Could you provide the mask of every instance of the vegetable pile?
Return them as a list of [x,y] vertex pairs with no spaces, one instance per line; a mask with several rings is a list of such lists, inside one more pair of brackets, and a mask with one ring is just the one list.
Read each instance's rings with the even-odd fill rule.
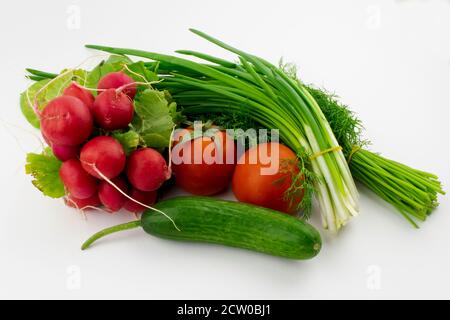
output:
[[[34,176],[34,183],[44,194],[55,198],[64,197],[67,205],[83,210],[100,208],[110,213],[116,212],[123,208],[134,213],[141,213],[156,202],[157,191],[171,176],[171,171],[164,156],[156,149],[164,148],[168,144],[176,116],[176,104],[170,101],[170,95],[166,92],[158,91],[152,88],[151,81],[156,81],[157,76],[148,70],[142,75],[132,71],[143,64],[132,64],[129,59],[121,57],[112,57],[90,72],[68,70],[51,80],[41,79],[22,94],[22,109],[32,124],[40,127],[44,139],[49,146],[41,155],[29,153],[26,166],[27,172]],[[128,63],[127,69],[122,70],[124,63]],[[29,112],[32,107],[34,114]]]
[[[319,203],[323,227],[336,232],[358,213],[358,195],[354,179],[361,182],[394,207],[415,227],[427,218],[438,205],[438,194],[444,194],[437,176],[388,159],[367,149],[368,142],[361,139],[362,127],[360,120],[331,93],[300,81],[294,65],[280,63],[278,67],[259,57],[240,50],[197,30],[190,31],[237,56],[236,63],[203,53],[184,50],[176,52],[193,59],[139,50],[91,45],[86,47],[113,54],[92,70],[68,69],[56,74],[27,68],[29,78],[35,82],[21,95],[21,109],[28,122],[40,129],[48,147],[40,154],[28,154],[26,172],[34,177],[33,184],[47,196],[65,199],[67,205],[83,210],[95,208],[115,213],[122,208],[134,213],[146,212],[140,220],[100,232],[85,247],[103,235],[140,226],[149,233],[168,238],[218,243],[294,258],[312,257],[319,251],[320,240],[306,223],[297,229],[289,224],[309,217],[314,197]],[[178,186],[193,195],[206,196],[218,194],[231,186],[237,200],[255,205],[235,205],[201,197],[193,197],[157,202],[158,198],[171,183],[173,176]],[[281,143],[268,141],[246,145],[247,150],[240,158],[236,158],[236,148],[242,136],[231,136],[224,129],[241,129],[244,135],[253,129],[278,129]],[[247,159],[274,148],[280,153],[268,153],[271,162],[278,161],[277,171],[269,175],[260,174],[268,165],[261,160],[250,164]],[[306,251],[290,253],[286,246],[297,231]],[[267,223],[267,227],[247,224],[248,215],[262,214],[260,223]],[[285,226],[278,216],[282,212],[296,217]],[[291,235],[285,244],[274,245],[284,231]],[[182,162],[186,155],[196,158],[199,152],[201,160],[194,163]],[[274,243],[265,245],[259,238],[272,238]],[[129,56],[140,57],[146,61],[132,61]],[[200,134],[196,125],[201,119]],[[231,164],[224,160],[233,157]]]
[[[340,207],[334,207],[340,203],[331,201],[322,195],[329,193],[335,198],[342,195],[344,200],[350,201],[356,197],[345,198],[343,194],[355,194],[350,185],[340,184],[337,188],[329,182],[329,177],[314,170],[317,166],[340,152],[335,146],[342,148],[354,178],[362,182],[382,198],[393,205],[410,223],[417,227],[416,220],[425,221],[427,217],[438,204],[437,193],[444,194],[438,178],[433,174],[412,168],[364,149],[365,143],[359,139],[360,123],[346,107],[341,105],[331,96],[325,92],[302,84],[293,68],[277,67],[258,57],[244,52],[196,30],[190,31],[229,51],[238,55],[240,63],[235,63],[197,52],[182,50],[176,52],[206,60],[204,64],[181,58],[138,50],[95,46],[86,47],[102,50],[110,53],[132,55],[157,61],[161,77],[165,80],[160,83],[160,88],[171,90],[176,101],[183,106],[185,114],[220,113],[240,113],[250,117],[256,122],[268,128],[275,127],[279,129],[283,142],[297,152],[306,167],[302,170],[305,176],[304,189],[308,191],[308,183],[318,178],[321,182],[314,182],[315,192],[321,205],[324,227],[333,230],[339,229],[347,219]],[[318,114],[318,120],[324,127],[329,126],[335,135],[330,136],[332,141],[318,148],[309,149],[302,144],[304,133],[300,127],[305,124],[300,116],[302,99],[309,101],[308,109]],[[293,121],[300,121],[299,129],[294,126]],[[304,202],[310,204],[309,197],[305,197]],[[281,113],[282,121],[276,121]],[[308,169],[312,170],[316,175],[308,173]],[[328,121],[320,120],[321,115]],[[302,205],[307,210],[308,206]]]

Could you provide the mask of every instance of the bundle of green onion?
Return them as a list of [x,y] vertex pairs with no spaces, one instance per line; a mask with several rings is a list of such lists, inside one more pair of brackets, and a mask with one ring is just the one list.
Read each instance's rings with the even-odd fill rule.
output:
[[[191,30],[196,34],[221,47],[238,55],[239,64],[201,53],[190,51],[178,51],[178,53],[194,56],[207,62],[201,63],[177,57],[138,50],[89,45],[88,47],[115,54],[136,56],[153,60],[145,65],[153,71],[157,71],[163,81],[158,84],[159,89],[168,89],[187,116],[211,114],[228,115],[230,119],[235,119],[236,114],[250,118],[263,127],[279,129],[282,141],[296,151],[301,161],[301,174],[304,179],[302,187],[305,196],[301,206],[307,211],[311,204],[312,191],[315,191],[321,207],[323,226],[335,232],[346,223],[357,211],[358,195],[351,175],[395,207],[409,221],[417,227],[415,220],[424,221],[437,205],[437,193],[444,193],[436,175],[417,170],[364,149],[365,144],[360,138],[361,127],[359,121],[347,107],[341,104],[331,95],[324,91],[301,83],[292,69],[275,66],[265,60],[232,47],[199,31]],[[40,72],[31,72],[33,77],[45,78],[53,75]]]
[[414,227],[418,227],[416,221],[424,221],[438,205],[437,193],[445,194],[436,175],[415,169],[372,152],[363,147],[369,143],[361,140],[361,123],[347,107],[338,102],[333,95],[313,87],[307,88],[321,107],[339,143],[343,148],[349,164],[353,177],[364,184],[378,195],[397,209]]

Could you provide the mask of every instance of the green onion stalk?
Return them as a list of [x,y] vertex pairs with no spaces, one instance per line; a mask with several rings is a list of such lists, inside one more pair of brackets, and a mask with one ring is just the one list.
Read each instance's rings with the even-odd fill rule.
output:
[[[191,31],[227,50],[237,54],[246,73],[251,76],[254,82],[245,81],[219,68],[172,56],[137,50],[90,45],[86,47],[115,54],[130,55],[153,60],[187,72],[186,74],[178,73],[165,77],[162,83],[171,91],[187,88],[195,88],[212,93],[216,96],[216,103],[211,104],[201,98],[191,105],[182,99],[178,102],[187,109],[191,106],[206,112],[225,107],[231,112],[245,113],[266,127],[279,129],[281,139],[300,155],[305,154],[311,155],[310,161],[303,159],[302,163],[308,162],[313,173],[318,178],[314,181],[322,215],[323,227],[336,232],[358,213],[358,193],[344,155],[325,117],[316,101],[304,86],[290,78],[279,68],[260,58],[232,47],[197,30]],[[304,179],[304,183],[310,183],[309,178],[313,174],[307,174]],[[202,77],[193,77],[192,74],[198,74]],[[222,60],[216,59],[220,66]],[[230,105],[229,100],[235,103]]]

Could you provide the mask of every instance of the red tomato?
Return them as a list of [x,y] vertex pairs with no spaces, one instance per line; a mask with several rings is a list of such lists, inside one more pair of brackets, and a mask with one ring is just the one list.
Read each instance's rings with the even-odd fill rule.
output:
[[213,195],[225,190],[231,181],[235,166],[235,160],[236,148],[233,138],[229,137],[225,132],[218,131],[213,137],[200,137],[184,143],[178,143],[172,150],[172,168],[176,178],[176,184],[187,192],[197,195]]
[[[303,193],[297,195],[291,200],[285,200],[285,193],[292,184],[292,177],[299,173],[298,162],[296,154],[286,146],[276,143],[265,143],[256,146],[248,150],[239,160],[234,173],[232,184],[234,194],[239,201],[269,208],[294,215],[297,207],[303,197]],[[278,155],[275,148],[278,148]]]

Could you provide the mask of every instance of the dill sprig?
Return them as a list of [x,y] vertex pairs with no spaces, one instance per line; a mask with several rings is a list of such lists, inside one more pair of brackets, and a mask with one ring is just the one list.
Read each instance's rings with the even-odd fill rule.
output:
[[[332,93],[323,88],[318,88],[312,84],[307,85],[303,84],[318,104],[329,123],[335,136],[345,153],[349,154],[354,146],[362,147],[368,143],[367,141],[362,141],[361,136],[363,129],[362,123],[348,107],[338,101],[338,96],[334,93]],[[298,76],[298,68],[294,63],[285,62],[280,58],[279,67],[289,77],[295,81],[302,83]]]
[[355,146],[362,147],[368,144],[368,141],[363,140],[361,138],[363,130],[362,122],[357,118],[354,112],[349,109],[346,105],[342,104],[338,101],[338,97],[335,93],[331,93],[324,89],[319,89],[312,85],[306,85],[307,89],[319,105],[330,125],[336,138],[341,146],[344,150],[344,153],[348,155]]
[[302,201],[297,205],[297,209],[301,212],[301,217],[306,220],[310,220],[314,197],[318,183],[323,183],[323,181],[319,181],[319,177],[314,172],[310,170],[311,166],[311,154],[304,149],[297,151],[299,173],[294,174],[293,172],[291,178],[292,182],[290,187],[285,191],[284,198],[290,202],[290,206],[292,206],[294,202],[299,196],[303,196]]

